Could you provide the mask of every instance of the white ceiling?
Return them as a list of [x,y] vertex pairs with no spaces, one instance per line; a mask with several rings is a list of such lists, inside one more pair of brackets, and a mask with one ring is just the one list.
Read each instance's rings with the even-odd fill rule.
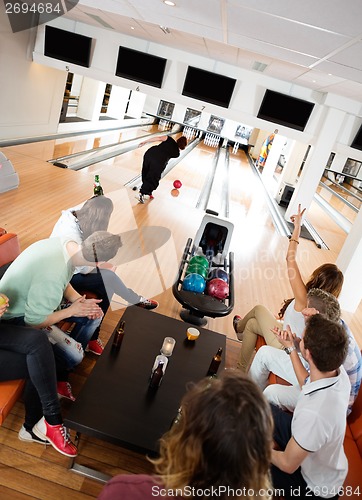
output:
[[[329,92],[362,102],[362,0],[174,0],[176,7],[166,6],[162,0],[79,0],[79,3],[65,17],[87,24],[114,30],[120,33],[143,39],[254,71],[253,66],[255,62],[267,64],[263,74],[322,92]],[[164,33],[159,26],[167,27],[170,33]]]

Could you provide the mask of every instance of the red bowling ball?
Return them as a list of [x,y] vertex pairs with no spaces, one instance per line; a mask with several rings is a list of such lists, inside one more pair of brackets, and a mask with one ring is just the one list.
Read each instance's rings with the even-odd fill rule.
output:
[[210,296],[211,296],[219,300],[223,300],[229,297],[229,286],[223,279],[219,278],[215,278],[207,282],[206,289],[206,293]]
[[182,187],[182,184],[180,180],[175,180],[173,183],[174,188],[178,189]]

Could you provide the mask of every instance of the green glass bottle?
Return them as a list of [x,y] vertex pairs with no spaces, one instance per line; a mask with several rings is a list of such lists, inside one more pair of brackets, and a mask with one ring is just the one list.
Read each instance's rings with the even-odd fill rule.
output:
[[94,196],[99,196],[104,194],[103,189],[100,183],[99,175],[96,174],[94,180]]

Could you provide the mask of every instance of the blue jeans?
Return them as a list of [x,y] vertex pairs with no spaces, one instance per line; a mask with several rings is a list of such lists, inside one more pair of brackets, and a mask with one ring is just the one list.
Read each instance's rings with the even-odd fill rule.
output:
[[26,378],[26,383],[23,396],[25,407],[25,426],[29,431],[43,415],[51,425],[61,424],[62,420],[56,385],[56,368],[52,348],[45,333],[40,330],[8,324],[1,320],[0,325],[0,381],[6,381]]

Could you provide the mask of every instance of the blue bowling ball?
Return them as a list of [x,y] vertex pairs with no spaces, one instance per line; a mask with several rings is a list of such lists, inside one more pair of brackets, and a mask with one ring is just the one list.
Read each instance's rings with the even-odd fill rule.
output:
[[206,285],[206,280],[200,275],[195,273],[191,273],[186,276],[185,277],[183,281],[182,288],[183,290],[192,292],[197,293],[203,293],[205,289]]
[[220,268],[212,268],[207,277],[208,281],[218,278],[221,279],[227,283],[229,282],[229,278],[228,274],[224,269]]

